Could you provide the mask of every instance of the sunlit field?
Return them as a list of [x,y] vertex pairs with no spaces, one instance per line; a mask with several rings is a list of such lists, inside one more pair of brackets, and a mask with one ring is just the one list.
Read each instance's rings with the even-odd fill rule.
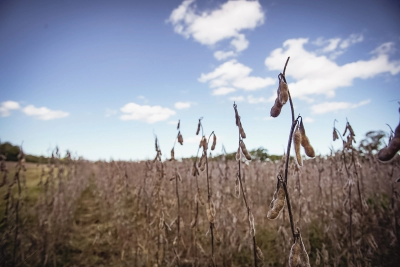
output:
[[[213,156],[214,134],[201,140],[197,158],[175,160],[172,150],[170,159],[161,161],[161,152],[156,138],[154,160],[141,162],[105,161],[91,162],[62,155],[57,148],[44,164],[25,163],[24,155],[21,151],[16,162],[2,162],[1,212],[1,266],[241,266],[394,266],[400,262],[398,186],[400,157],[396,154],[388,164],[378,160],[377,152],[386,137],[383,132],[372,132],[358,145],[345,142],[342,150],[334,151],[328,156],[311,158],[305,156],[302,149],[299,158],[283,156],[278,160],[262,159],[253,150],[249,153],[243,147],[245,134],[237,113],[240,150],[236,153]],[[346,125],[346,136],[351,138],[355,131]],[[283,181],[287,158],[287,183]],[[335,128],[334,137],[342,134]],[[177,141],[184,141],[179,133]],[[299,264],[293,264],[297,255]],[[199,133],[203,126],[199,120]],[[295,153],[297,145],[293,137]],[[279,200],[282,207],[276,207]]]

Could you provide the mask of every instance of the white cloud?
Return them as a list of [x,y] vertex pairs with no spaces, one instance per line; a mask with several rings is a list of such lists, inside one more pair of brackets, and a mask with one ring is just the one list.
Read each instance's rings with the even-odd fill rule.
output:
[[191,107],[191,102],[176,102],[174,106],[175,106],[176,109],[186,109]]
[[349,47],[349,46],[363,41],[364,39],[363,35],[361,34],[353,34],[349,36],[350,37],[344,40],[340,43],[340,48],[344,49]]
[[234,97],[230,97],[229,100],[237,102],[241,102],[245,100],[246,99],[242,96],[236,96]]
[[201,76],[198,80],[203,83],[208,82],[211,88],[220,87],[232,87],[250,91],[257,90],[276,83],[276,79],[268,77],[264,78],[252,76],[249,76],[252,71],[252,69],[238,62],[234,59],[233,59],[222,64],[213,71],[205,74],[201,74]]
[[309,123],[313,123],[315,120],[314,119],[309,117],[305,117],[303,120],[304,122]]
[[237,90],[231,87],[221,87],[216,89],[214,89],[212,94],[215,95],[225,95],[236,91]]
[[317,49],[316,52],[318,55],[319,53],[328,54],[329,59],[334,59],[338,56],[344,53],[347,48],[352,45],[363,41],[364,38],[362,34],[352,34],[346,39],[339,38],[335,38],[329,39],[327,40],[321,37],[316,40],[317,41],[311,42],[315,45],[319,46],[323,46],[323,48],[321,49]]
[[168,108],[164,108],[160,106],[139,105],[132,102],[127,104],[120,109],[124,114],[120,116],[120,120],[138,120],[143,121],[149,123],[153,123],[166,120],[171,116],[176,114],[175,111]]
[[113,109],[106,108],[105,117],[110,117],[117,114],[117,110],[113,110]]
[[180,6],[173,10],[168,20],[174,27],[175,32],[184,36],[187,38],[191,37],[196,41],[204,45],[213,45],[225,39],[232,39],[231,44],[236,50],[236,52],[240,52],[248,47],[248,42],[242,31],[245,30],[250,30],[264,23],[264,13],[260,4],[258,1],[229,1],[223,4],[214,10],[202,12],[199,11],[194,3],[194,0],[185,0]]
[[317,114],[322,114],[330,112],[332,112],[345,109],[353,109],[367,104],[370,103],[370,99],[366,100],[365,100],[358,103],[340,102],[326,102],[318,104],[311,106],[311,109],[312,113]]
[[36,118],[40,120],[49,120],[63,118],[69,116],[69,113],[67,112],[62,111],[58,110],[51,110],[45,107],[42,107],[38,108],[32,105],[29,105],[22,109],[22,110],[26,115],[35,117]]
[[[283,43],[283,48],[279,48],[272,51],[270,55],[265,60],[265,65],[271,70],[275,70],[282,71],[283,65],[288,56],[292,56],[285,74],[296,81],[288,84],[293,98],[300,98],[312,95],[324,94],[328,97],[334,97],[336,89],[343,87],[348,87],[352,85],[354,79],[368,79],[382,73],[390,73],[394,76],[400,72],[400,61],[394,61],[389,59],[389,52],[392,50],[393,44],[387,43],[374,50],[371,59],[367,60],[361,60],[345,64],[340,66],[324,55],[317,55],[317,53],[305,50],[304,45],[308,43],[308,39],[302,38],[298,39],[289,39]],[[354,40],[360,40],[360,38]]]
[[214,53],[214,57],[218,60],[220,61],[223,60],[227,59],[227,58],[236,56],[236,53],[233,51],[226,51],[228,52],[221,51],[217,51]]
[[12,101],[5,101],[0,104],[0,113],[1,117],[5,117],[10,116],[11,112],[11,110],[15,110],[20,109],[20,106],[18,102]]
[[262,97],[255,98],[251,95],[250,95],[247,97],[248,103],[252,104],[265,103],[269,102],[269,101]]
[[272,120],[275,118],[273,117],[269,116],[271,117],[266,117],[262,119],[266,121]]

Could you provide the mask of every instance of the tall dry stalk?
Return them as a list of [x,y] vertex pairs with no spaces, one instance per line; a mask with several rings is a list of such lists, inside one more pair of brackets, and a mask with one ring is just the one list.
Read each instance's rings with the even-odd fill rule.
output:
[[239,181],[240,187],[247,212],[247,218],[249,222],[249,232],[252,238],[253,244],[253,250],[254,266],[257,267],[257,255],[261,261],[264,257],[261,250],[257,247],[256,242],[255,232],[254,217],[252,213],[247,200],[246,195],[247,194],[243,188],[243,185],[241,173],[241,163],[242,159],[247,160],[251,160],[251,156],[248,152],[242,139],[247,137],[242,126],[240,117],[237,109],[237,105],[234,103],[233,108],[234,106],[236,125],[238,128],[238,154],[240,154],[236,157],[238,160],[238,170],[237,177]]

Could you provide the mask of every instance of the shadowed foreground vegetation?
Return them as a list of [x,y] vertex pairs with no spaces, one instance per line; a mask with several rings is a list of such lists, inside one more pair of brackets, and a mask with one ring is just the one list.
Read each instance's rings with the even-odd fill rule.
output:
[[[187,159],[182,161],[112,162],[91,162],[71,158],[69,154],[62,159],[57,149],[48,164],[30,164],[24,163],[22,154],[18,163],[2,163],[2,178],[6,174],[5,182],[1,188],[0,217],[1,249],[0,266],[175,266],[207,266],[210,262],[211,247],[207,206],[202,203],[207,195],[206,171],[201,172],[196,180],[192,175],[193,161]],[[305,161],[301,171],[294,162],[290,164],[288,182],[295,224],[302,229],[302,238],[312,266],[396,266],[400,261],[398,179],[400,175],[400,160],[398,154],[391,163],[383,164],[379,162],[367,143],[363,142],[364,150],[343,153],[339,151],[328,156]],[[241,197],[235,198],[235,181],[238,170],[236,161],[223,155],[208,162],[208,169],[215,208],[214,239],[214,255],[216,266],[253,266],[253,258],[247,213]],[[249,165],[245,164],[241,171],[245,193],[252,209],[258,246],[264,256],[258,258],[258,266],[287,266],[292,239],[286,207],[274,221],[266,218],[276,185],[276,175],[283,167],[282,160],[266,161],[253,160]],[[349,185],[353,188],[353,194],[348,194]],[[182,181],[176,179],[178,172]]]

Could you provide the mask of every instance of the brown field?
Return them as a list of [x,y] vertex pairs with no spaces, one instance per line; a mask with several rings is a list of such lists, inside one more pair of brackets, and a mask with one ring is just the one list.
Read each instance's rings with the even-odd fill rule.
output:
[[[242,197],[243,190],[254,218],[255,240],[263,255],[257,254],[257,266],[287,266],[293,239],[286,206],[275,220],[269,220],[267,216],[277,183],[277,175],[283,167],[282,162],[252,162],[248,165],[241,163],[241,176],[243,188],[238,199],[236,186],[238,161],[221,159],[217,160],[208,159],[208,175],[211,200],[215,207],[212,236],[210,232],[210,219],[207,213],[208,202],[207,169],[196,177],[192,175],[194,161],[104,162],[89,162],[81,160],[61,160],[57,158],[47,165],[24,164],[26,170],[19,170],[17,163],[7,163],[8,177],[5,185],[0,188],[0,195],[5,196],[10,189],[10,196],[2,199],[0,206],[2,249],[0,257],[2,266],[212,266],[212,249],[214,262],[218,266],[254,266],[253,241],[246,207]],[[385,164],[380,163],[373,154],[362,154],[350,151],[338,152],[328,157],[304,160],[304,166],[299,169],[293,159],[289,165],[288,184],[294,224],[301,229],[301,236],[312,266],[396,266],[400,262],[399,229],[399,206],[396,180],[400,177],[398,154],[392,162]],[[20,180],[20,195],[17,187]],[[197,208],[198,215],[194,225]],[[196,195],[198,189],[201,196]]]

